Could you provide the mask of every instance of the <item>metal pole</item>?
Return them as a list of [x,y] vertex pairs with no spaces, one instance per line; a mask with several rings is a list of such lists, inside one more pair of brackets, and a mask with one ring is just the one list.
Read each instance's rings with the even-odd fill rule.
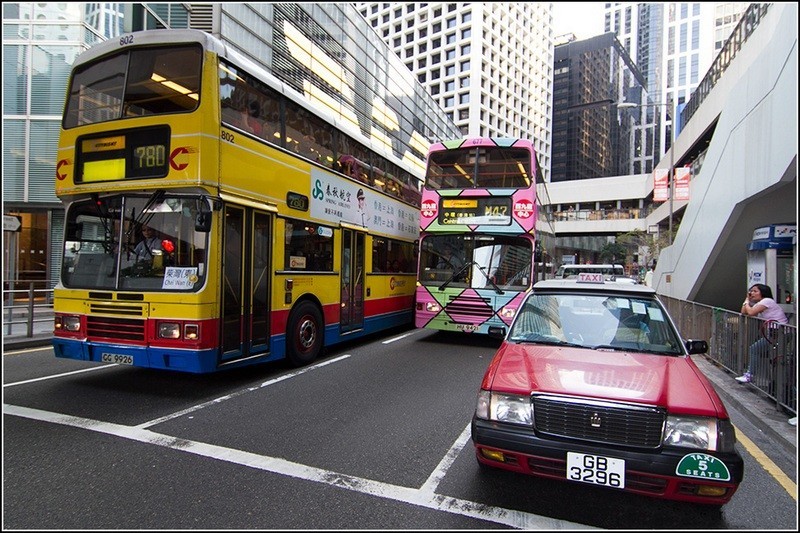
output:
[[669,169],[669,179],[668,183],[669,187],[669,244],[673,244],[673,208],[674,186],[674,154],[675,130],[674,117],[671,124],[670,166]]

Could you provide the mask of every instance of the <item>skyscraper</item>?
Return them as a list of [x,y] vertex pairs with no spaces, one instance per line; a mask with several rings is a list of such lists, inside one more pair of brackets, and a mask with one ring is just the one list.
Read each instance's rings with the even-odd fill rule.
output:
[[491,136],[524,137],[533,140],[545,178],[550,179],[553,52],[550,4],[530,2],[454,3],[361,3],[356,4],[358,10],[455,122],[464,136]]

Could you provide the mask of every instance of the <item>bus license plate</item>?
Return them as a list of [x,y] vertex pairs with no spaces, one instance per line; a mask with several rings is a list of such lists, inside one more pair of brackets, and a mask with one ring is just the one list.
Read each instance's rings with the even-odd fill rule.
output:
[[625,461],[621,459],[579,453],[567,452],[567,479],[571,480],[617,488],[625,488]]
[[101,358],[102,362],[112,363],[126,365],[133,365],[133,357],[129,355],[125,355],[106,353],[102,353]]

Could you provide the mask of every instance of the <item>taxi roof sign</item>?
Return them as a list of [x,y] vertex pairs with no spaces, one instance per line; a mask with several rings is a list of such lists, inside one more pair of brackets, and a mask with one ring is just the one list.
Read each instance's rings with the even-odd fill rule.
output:
[[605,282],[604,276],[602,273],[582,272],[578,274],[577,282],[582,283],[593,283],[604,284]]

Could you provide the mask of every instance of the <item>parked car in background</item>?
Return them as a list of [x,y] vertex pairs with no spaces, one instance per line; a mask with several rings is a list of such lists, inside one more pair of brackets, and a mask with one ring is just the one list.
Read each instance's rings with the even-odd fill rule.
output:
[[[602,276],[582,273],[579,279],[539,281],[525,299],[483,378],[472,423],[472,438],[479,464],[536,476],[601,486],[661,498],[721,506],[731,499],[743,477],[743,460],[735,449],[735,431],[720,397],[689,355],[707,352],[708,344],[703,340],[683,340],[653,289],[642,285],[604,281]],[[489,333],[503,336],[501,327]]]

